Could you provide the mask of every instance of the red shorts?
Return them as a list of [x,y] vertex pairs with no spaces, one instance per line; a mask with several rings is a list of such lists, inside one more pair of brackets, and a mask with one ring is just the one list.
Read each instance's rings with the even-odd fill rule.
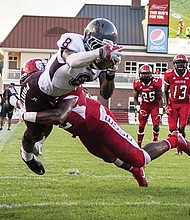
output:
[[145,117],[140,114],[138,115],[139,123],[139,128],[140,130],[144,130],[145,127],[148,119],[149,115],[151,115],[151,119],[152,119],[153,126],[158,126],[160,124],[160,120],[158,119],[157,118],[157,117],[159,113],[159,107],[157,106],[151,106],[151,105],[147,108],[143,108],[143,106],[141,106],[141,109],[145,110],[147,112],[147,116]]
[[171,130],[175,130],[179,127],[186,127],[188,121],[189,113],[189,103],[177,104],[176,104],[172,102],[171,101],[171,105],[172,111],[170,115],[168,115],[168,119],[169,129]]

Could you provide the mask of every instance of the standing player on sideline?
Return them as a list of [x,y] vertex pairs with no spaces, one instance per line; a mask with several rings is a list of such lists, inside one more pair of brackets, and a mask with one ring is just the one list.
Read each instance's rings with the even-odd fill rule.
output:
[[[177,130],[185,137],[185,129],[188,121],[189,113],[189,101],[190,79],[190,72],[188,69],[188,57],[183,54],[177,54],[173,59],[173,65],[174,67],[172,69],[168,70],[164,73],[164,83],[165,81],[164,89],[166,106],[165,110],[167,115],[168,115],[168,120],[169,128],[170,132]],[[178,153],[180,153],[179,150]]]
[[3,94],[2,95],[2,99],[0,117],[0,130],[4,129],[3,128],[3,127],[6,117],[8,117],[8,126],[7,130],[10,130],[12,121],[12,119],[14,108],[11,104],[10,106],[9,99],[12,94],[17,94],[17,92],[15,88],[15,84],[14,83],[10,83],[10,85],[5,89]]
[[[44,174],[45,170],[41,162],[36,159],[33,154],[34,144],[44,137],[44,131],[50,126],[33,123],[35,121],[36,113],[42,111],[55,108],[55,102],[57,98],[73,90],[75,90],[82,84],[99,78],[100,84],[100,93],[102,97],[107,99],[112,95],[114,88],[114,82],[113,80],[121,58],[120,47],[116,45],[118,35],[117,30],[113,23],[106,19],[98,18],[91,21],[86,27],[83,35],[72,33],[66,33],[61,36],[57,43],[59,49],[57,53],[50,58],[44,72],[32,74],[23,84],[21,90],[21,99],[26,107],[27,114],[24,114],[24,121],[30,120],[32,122],[26,122],[27,128],[23,135],[21,152],[21,156],[23,160],[30,169],[39,175]],[[101,70],[96,70],[97,67],[102,60],[110,61],[108,62],[112,64]]]
[[[139,70],[139,79],[135,80],[134,80],[133,84],[134,92],[134,102],[136,111],[140,114],[138,114],[139,123],[137,137],[139,148],[140,146],[141,148],[144,135],[144,131],[149,115],[151,115],[153,126],[153,141],[158,141],[159,132],[160,128],[159,125],[161,122],[163,111],[162,90],[162,80],[159,78],[154,78],[152,75],[152,68],[148,65],[142,65]],[[141,103],[139,106],[139,102],[138,98],[141,97]]]

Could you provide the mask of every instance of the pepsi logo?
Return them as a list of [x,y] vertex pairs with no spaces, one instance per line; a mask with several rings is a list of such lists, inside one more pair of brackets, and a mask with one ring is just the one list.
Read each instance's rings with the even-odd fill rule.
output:
[[159,29],[155,29],[151,31],[150,36],[150,42],[151,40],[152,44],[157,45],[162,45],[164,43],[165,39],[165,34],[163,30]]

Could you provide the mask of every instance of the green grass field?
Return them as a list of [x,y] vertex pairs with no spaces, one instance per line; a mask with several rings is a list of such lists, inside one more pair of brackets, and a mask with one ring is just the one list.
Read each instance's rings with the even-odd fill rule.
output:
[[[22,161],[19,154],[19,150],[21,145],[21,137],[25,127],[23,123],[18,125],[13,125],[11,132],[5,130],[1,131],[0,136],[1,141],[0,148],[0,220],[8,220],[95,220],[151,220],[160,219],[165,220],[190,219],[190,160],[186,154],[181,156],[175,155],[176,150],[174,149],[147,165],[146,170],[147,176],[149,180],[149,187],[145,188],[138,187],[131,174],[112,165],[106,163],[90,154],[82,145],[77,138],[71,138],[70,134],[56,127],[46,141],[44,145],[43,155],[41,159],[46,169],[45,175],[39,176],[31,172]],[[135,139],[137,126],[133,125],[124,125],[123,129],[129,131]],[[145,139],[144,143],[152,140],[152,127],[147,125]],[[165,138],[168,133],[167,126],[162,126],[160,138]],[[187,138],[190,138],[190,127],[187,127]],[[6,142],[3,136],[7,138]]]
[[170,3],[170,10],[169,25],[170,29],[169,30],[169,38],[175,38],[178,28],[179,16],[183,19],[184,23],[184,25],[182,35],[180,35],[180,38],[186,38],[186,33],[185,35],[186,28],[190,26],[190,16],[189,12],[190,2],[189,0],[171,0]]

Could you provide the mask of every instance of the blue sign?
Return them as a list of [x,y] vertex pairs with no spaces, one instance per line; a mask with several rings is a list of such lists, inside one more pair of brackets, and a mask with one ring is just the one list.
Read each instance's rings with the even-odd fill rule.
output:
[[168,27],[164,26],[148,26],[148,39],[147,52],[160,53],[167,53],[168,51]]

